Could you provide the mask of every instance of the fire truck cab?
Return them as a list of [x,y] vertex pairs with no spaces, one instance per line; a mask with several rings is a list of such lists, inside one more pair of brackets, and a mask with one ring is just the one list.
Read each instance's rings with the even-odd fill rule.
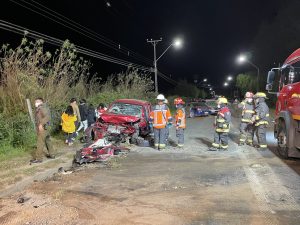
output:
[[[268,74],[266,89],[270,94],[276,94],[277,96],[275,116],[274,135],[277,140],[278,146],[278,151],[283,158],[293,157],[300,158],[300,47],[290,55],[285,61],[283,65],[279,68],[273,68]],[[275,93],[272,89],[276,87],[277,91]]]

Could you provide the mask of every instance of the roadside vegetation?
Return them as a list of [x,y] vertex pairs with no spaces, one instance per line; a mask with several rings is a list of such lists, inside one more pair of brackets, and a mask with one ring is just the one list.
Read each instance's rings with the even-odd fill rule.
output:
[[0,161],[17,155],[21,155],[33,149],[35,145],[35,132],[32,124],[30,120],[26,103],[26,99],[30,99],[32,104],[36,97],[43,97],[51,109],[52,121],[52,132],[56,134],[59,130],[61,113],[69,103],[69,99],[73,97],[79,98],[85,98],[96,107],[100,102],[109,103],[118,98],[142,98],[146,100],[153,99],[154,95],[153,90],[153,83],[149,77],[139,74],[139,72],[131,69],[126,72],[110,76],[105,82],[96,74],[90,74],[91,63],[78,55],[75,46],[67,40],[66,40],[62,46],[53,53],[45,51],[43,40],[30,41],[24,36],[20,45],[14,48],[7,44],[3,45],[0,52]]

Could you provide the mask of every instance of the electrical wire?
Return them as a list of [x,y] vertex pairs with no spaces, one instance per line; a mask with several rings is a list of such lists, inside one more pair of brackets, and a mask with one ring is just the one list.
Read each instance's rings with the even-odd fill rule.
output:
[[[113,41],[109,39],[104,36],[97,33],[91,29],[86,27],[67,17],[53,10],[48,7],[47,7],[36,1],[32,0],[30,0],[34,3],[45,9],[46,9],[51,12],[63,18],[80,27],[81,27],[87,31],[91,32],[92,33],[101,39],[102,39],[106,42],[113,44],[111,45],[119,46],[117,47],[121,50],[123,48],[126,52],[130,52],[132,54],[136,55],[142,59],[147,61],[148,62],[152,63],[152,60],[149,59],[140,54],[133,51],[123,46],[122,47],[122,48],[120,44]],[[23,1],[24,3],[24,0]]]
[[[61,40],[50,36],[39,33],[11,23],[1,20],[0,21],[0,28],[5,30],[23,35],[27,33],[26,35],[33,38],[40,38],[44,40],[45,42],[53,45],[60,46],[65,42]],[[76,51],[79,53],[87,55],[96,58],[104,60],[109,62],[114,63],[125,66],[134,68],[145,71],[150,71],[151,69],[147,67],[124,60],[119,59],[105,54],[90,50],[86,48],[76,45],[75,44]]]
[[[21,3],[14,0],[9,0],[12,2],[18,5],[38,14],[65,27],[74,31],[101,44],[125,54],[132,53],[133,57],[134,58],[140,61],[146,62],[146,63],[151,65],[152,61],[144,57],[142,58],[132,51],[128,50],[125,50],[121,49],[120,45],[112,41],[107,39],[88,28],[87,28],[72,20],[48,8],[37,2],[33,1],[35,3],[45,8],[50,11],[47,11],[31,3],[21,0],[23,3],[27,4],[27,6]],[[36,10],[29,7],[28,5],[29,5],[36,8],[36,9],[40,10],[40,12],[36,11]],[[53,15],[53,13],[55,14],[57,15]],[[60,16],[55,16],[58,15]],[[50,18],[53,17],[55,18]]]
[[172,79],[166,75],[162,73],[159,71],[158,72],[158,76],[160,77],[169,83],[175,86],[179,84],[178,82]]

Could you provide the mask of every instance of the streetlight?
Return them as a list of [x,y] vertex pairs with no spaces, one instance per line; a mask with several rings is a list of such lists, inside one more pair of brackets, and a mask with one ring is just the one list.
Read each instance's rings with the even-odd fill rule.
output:
[[253,63],[244,55],[240,55],[237,59],[238,63],[240,64],[246,62],[253,66],[253,67],[257,69],[257,91],[259,91],[259,70],[258,66]]
[[173,41],[165,50],[157,59],[156,54],[156,46],[158,43],[158,42],[162,41],[162,38],[158,39],[160,40],[154,40],[150,39],[149,41],[147,38],[147,42],[152,44],[154,48],[154,64],[155,82],[155,92],[158,93],[158,87],[157,70],[157,61],[168,51],[170,47],[174,46],[176,48],[180,48],[182,45],[182,40],[178,38]]
[[205,78],[204,77],[203,82],[207,82],[207,78]]
[[225,87],[228,86],[228,82],[224,82],[224,85]]
[[232,81],[233,77],[229,75],[227,78],[228,81]]

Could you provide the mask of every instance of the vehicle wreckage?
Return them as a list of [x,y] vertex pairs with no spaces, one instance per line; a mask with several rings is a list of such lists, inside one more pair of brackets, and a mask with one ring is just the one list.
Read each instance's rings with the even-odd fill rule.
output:
[[75,158],[75,162],[80,164],[97,161],[106,161],[110,156],[117,155],[121,152],[128,151],[130,149],[120,146],[121,143],[134,144],[142,146],[149,146],[149,141],[143,139],[152,132],[149,126],[149,117],[151,108],[151,104],[145,101],[130,99],[120,99],[112,103],[106,112],[102,114],[98,121],[91,126],[86,130],[86,134],[82,141],[89,144],[77,151]]

